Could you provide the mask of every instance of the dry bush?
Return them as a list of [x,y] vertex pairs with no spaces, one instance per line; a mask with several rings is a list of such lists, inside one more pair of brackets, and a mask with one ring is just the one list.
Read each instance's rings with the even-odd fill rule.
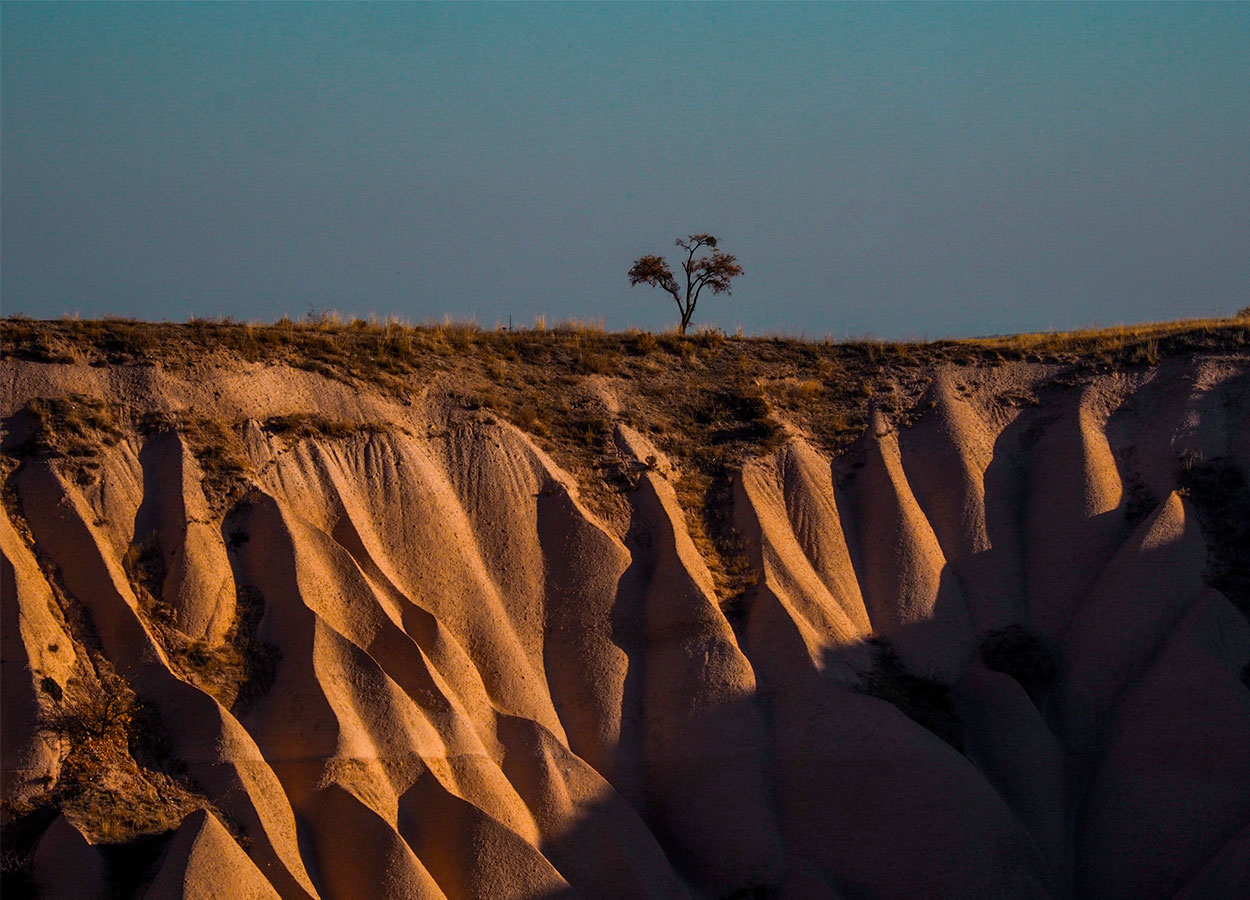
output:
[[638,355],[647,355],[655,351],[659,345],[659,343],[655,335],[649,332],[642,332],[634,336],[632,342],[632,352]]
[[575,371],[581,374],[613,374],[617,372],[619,367],[619,356],[613,352],[604,352],[589,348],[581,348],[576,355]]
[[115,445],[122,437],[113,410],[103,401],[77,394],[72,394],[64,398],[37,398],[27,403],[10,424],[10,432],[5,449],[18,458],[35,457],[92,460],[105,448]]
[[825,391],[824,385],[820,379],[811,378],[800,380],[787,380],[781,389],[784,402],[791,407],[800,408],[817,400]]
[[203,476],[202,485],[206,499],[213,510],[219,511],[238,499],[249,487],[248,477],[250,466],[240,437],[236,430],[206,417],[190,416],[181,419],[177,424],[177,428],[189,446],[199,465]]
[[40,723],[41,732],[60,743],[64,755],[57,780],[44,795],[32,799],[17,815],[35,815],[41,807],[61,810],[72,817],[94,843],[126,842],[143,835],[161,834],[175,828],[193,809],[215,807],[188,779],[185,766],[173,756],[172,746],[157,711],[139,698],[128,684],[99,653],[91,652],[91,680],[71,679]]
[[485,370],[485,374],[494,382],[498,383],[503,381],[508,375],[508,363],[506,359],[499,357],[493,357],[486,360],[484,364]]

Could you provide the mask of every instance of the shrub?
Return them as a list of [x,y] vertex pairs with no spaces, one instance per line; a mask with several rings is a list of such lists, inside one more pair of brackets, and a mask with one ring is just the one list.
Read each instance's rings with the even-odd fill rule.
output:
[[985,635],[980,647],[980,658],[987,669],[1009,675],[1023,687],[1035,704],[1039,705],[1049,691],[1057,677],[1059,669],[1054,652],[1047,643],[1018,624]]
[[655,335],[650,332],[643,331],[637,334],[634,340],[633,347],[633,352],[637,355],[647,355],[655,351],[658,346],[658,341]]
[[72,744],[81,744],[88,741],[115,738],[127,740],[130,726],[136,719],[139,704],[132,691],[118,692],[103,692],[85,696],[80,695],[74,704],[62,707],[45,717],[41,729],[46,733],[65,739]]
[[910,671],[886,638],[877,636],[867,641],[872,649],[873,665],[870,671],[861,674],[860,692],[891,703],[910,719],[925,728],[961,753],[965,751],[962,725],[955,707],[950,687],[936,680],[918,675]]

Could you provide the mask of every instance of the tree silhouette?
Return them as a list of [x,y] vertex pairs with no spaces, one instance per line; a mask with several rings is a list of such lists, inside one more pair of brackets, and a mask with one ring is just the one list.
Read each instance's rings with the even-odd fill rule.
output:
[[[730,293],[730,280],[743,274],[743,270],[733,255],[722,253],[718,248],[717,238],[709,234],[697,234],[675,240],[676,245],[688,253],[681,266],[686,276],[684,296],[679,284],[667,262],[658,255],[647,255],[636,259],[628,274],[631,286],[643,283],[662,288],[674,297],[681,314],[679,333],[685,334],[701,292],[706,287],[710,287],[713,294]],[[696,258],[696,253],[706,246],[712,253]]]

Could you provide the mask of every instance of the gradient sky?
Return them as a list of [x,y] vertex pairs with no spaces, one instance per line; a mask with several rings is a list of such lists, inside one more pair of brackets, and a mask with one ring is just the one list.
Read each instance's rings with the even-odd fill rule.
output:
[[221,315],[263,320],[330,308],[348,314],[529,323],[534,317],[604,319],[608,327],[670,328],[677,316],[671,297],[626,280],[634,257],[672,250],[676,235],[710,230],[747,270],[731,296],[704,297],[694,319],[733,331],[896,338],[983,334],[1228,314],[1250,304],[1250,4],[952,5],[872,4],[158,4],[5,2],[1,10],[0,307],[38,317],[120,315],[172,320]]

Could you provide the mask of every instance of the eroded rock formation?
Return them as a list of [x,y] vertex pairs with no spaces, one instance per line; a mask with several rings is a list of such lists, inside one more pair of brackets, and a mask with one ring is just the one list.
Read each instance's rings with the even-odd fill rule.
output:
[[[3,552],[3,760],[10,880],[52,897],[356,899],[360,898],[1218,898],[1250,895],[1250,652],[1244,522],[1250,464],[1250,361],[1215,355],[1063,382],[1045,365],[940,369],[903,424],[879,413],[856,446],[835,458],[798,427],[739,467],[725,500],[747,574],[737,597],[719,595],[705,538],[694,532],[674,486],[682,468],[624,423],[614,445],[633,458],[617,518],[590,511],[585,482],[559,467],[525,432],[486,410],[462,410],[437,388],[403,399],[275,365],[177,375],[156,368],[5,362],[7,485],[0,535]],[[80,425],[91,452],[57,452],[54,416],[33,422],[31,402],[75,397],[114,410],[112,430]],[[199,444],[179,422],[227,422],[238,447]],[[349,426],[281,432],[262,423],[298,412]]]

